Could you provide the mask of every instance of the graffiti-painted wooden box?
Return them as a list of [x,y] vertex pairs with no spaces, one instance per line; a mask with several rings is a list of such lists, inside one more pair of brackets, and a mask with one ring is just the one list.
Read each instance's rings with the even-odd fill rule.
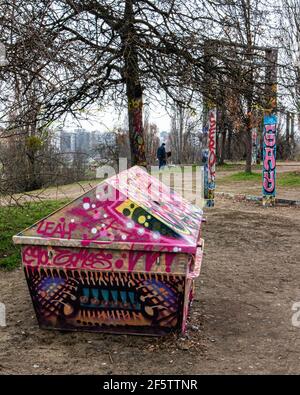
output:
[[189,308],[193,293],[193,280],[199,275],[203,252],[203,242],[200,236],[202,210],[192,205],[139,167],[134,167],[102,182],[95,188],[14,237],[14,242],[22,245],[22,260],[29,289],[40,327],[64,330],[81,330],[120,333],[158,335],[178,330],[184,332]]

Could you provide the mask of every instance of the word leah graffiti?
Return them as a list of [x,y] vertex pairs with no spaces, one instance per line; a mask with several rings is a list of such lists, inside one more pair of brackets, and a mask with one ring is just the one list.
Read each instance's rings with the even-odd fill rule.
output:
[[56,237],[70,239],[72,238],[72,233],[76,228],[76,224],[74,223],[66,223],[65,218],[60,218],[59,222],[57,223],[49,221],[46,220],[41,222],[38,226],[36,231],[38,235],[42,235],[44,237]]
[[264,121],[263,146],[263,200],[264,204],[271,202],[274,197],[275,200],[276,190],[275,186],[276,170],[276,125],[277,121],[275,116],[273,115],[271,116],[265,116]]

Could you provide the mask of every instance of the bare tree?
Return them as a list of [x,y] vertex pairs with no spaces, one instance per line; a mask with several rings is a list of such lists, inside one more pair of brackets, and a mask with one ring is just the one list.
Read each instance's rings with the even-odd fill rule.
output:
[[295,134],[295,119],[294,114],[296,114],[298,133],[300,130],[300,3],[296,0],[283,0],[280,12],[281,19],[280,32],[278,39],[281,45],[281,61],[283,66],[280,70],[280,76],[284,89],[283,108],[286,112],[286,128],[285,151],[285,156],[288,157],[293,156],[296,146],[297,131]]
[[[228,124],[227,119],[239,117],[240,121],[241,135],[245,146],[246,158],[246,172],[251,172],[251,132],[252,126],[251,119],[255,108],[266,108],[270,89],[272,84],[268,82],[269,74],[277,65],[276,61],[267,58],[269,52],[273,53],[270,48],[271,27],[268,18],[268,13],[271,9],[264,0],[241,0],[237,2],[218,1],[214,2],[217,23],[220,28],[220,35],[218,40],[209,40],[206,44],[206,51],[207,61],[210,62],[208,83],[206,83],[206,96],[216,103],[222,113],[227,112],[218,120],[222,128],[222,138],[219,148],[223,156],[225,149],[225,141],[226,135],[225,130]],[[226,106],[226,99],[234,96],[236,105],[232,114],[227,113],[231,109]],[[265,40],[269,37],[268,42]]]
[[175,162],[180,164],[187,163],[193,163],[200,160],[201,138],[200,128],[201,124],[201,118],[192,107],[187,108],[174,104],[171,119],[171,129],[169,139],[170,146],[172,153],[172,157]]
[[[142,114],[143,106],[143,98],[152,92],[164,91],[171,99],[183,104],[188,104],[191,91],[200,88],[203,69],[201,39],[206,21],[202,1],[186,2],[182,0],[153,1],[143,0],[44,0],[33,4],[30,0],[16,0],[12,2],[4,1],[1,5],[5,27],[3,36],[7,46],[8,59],[12,58],[15,50],[18,55],[24,51],[24,36],[32,38],[30,42],[36,55],[41,47],[43,55],[31,73],[38,80],[46,79],[47,85],[46,93],[40,101],[43,105],[38,118],[47,121],[55,119],[68,111],[73,112],[84,109],[97,101],[103,103],[110,101],[121,104],[125,101],[127,106],[132,163],[146,164]],[[34,17],[33,21],[27,21],[27,15]],[[26,85],[32,85],[31,79]]]
[[149,107],[145,107],[144,125],[145,143],[145,150],[148,164],[154,165],[156,161],[157,150],[159,146],[160,140],[158,135],[159,131],[158,126],[153,122],[151,122],[150,117],[150,112]]

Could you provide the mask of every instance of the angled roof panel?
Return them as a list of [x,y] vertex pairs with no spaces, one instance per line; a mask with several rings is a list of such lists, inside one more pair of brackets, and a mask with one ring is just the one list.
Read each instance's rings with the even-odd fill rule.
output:
[[168,187],[139,167],[136,166],[104,181],[77,199],[32,226],[14,237],[14,242],[22,244],[31,244],[119,249],[171,251],[178,252],[194,252],[197,246],[201,224],[202,210],[192,205]]

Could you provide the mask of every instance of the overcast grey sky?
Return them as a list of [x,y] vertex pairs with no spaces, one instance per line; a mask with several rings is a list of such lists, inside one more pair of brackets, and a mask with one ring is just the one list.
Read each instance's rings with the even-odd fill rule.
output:
[[[90,131],[97,130],[104,131],[108,131],[114,129],[114,127],[123,126],[126,114],[126,110],[122,111],[121,113],[115,110],[113,106],[109,106],[102,110],[97,109],[81,114],[81,119],[77,121],[69,115],[65,120],[64,125],[64,129],[72,129],[80,127],[84,128]],[[160,132],[163,131],[170,131],[170,117],[164,107],[158,103],[156,104],[151,104],[150,109],[150,122],[156,123]],[[58,123],[54,124],[58,126]]]

